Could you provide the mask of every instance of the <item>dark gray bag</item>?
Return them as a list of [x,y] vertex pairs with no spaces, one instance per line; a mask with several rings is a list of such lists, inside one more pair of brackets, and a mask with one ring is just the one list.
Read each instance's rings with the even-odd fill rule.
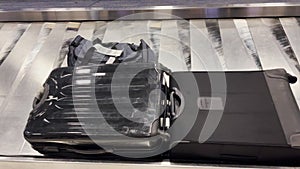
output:
[[74,67],[76,63],[77,66],[81,65],[104,64],[108,61],[111,56],[115,59],[111,63],[131,62],[140,63],[157,63],[157,57],[145,41],[141,39],[139,46],[134,44],[124,43],[113,42],[107,43],[102,43],[101,39],[96,39],[92,41],[87,40],[79,35],[71,42],[69,47],[68,60],[68,66]]

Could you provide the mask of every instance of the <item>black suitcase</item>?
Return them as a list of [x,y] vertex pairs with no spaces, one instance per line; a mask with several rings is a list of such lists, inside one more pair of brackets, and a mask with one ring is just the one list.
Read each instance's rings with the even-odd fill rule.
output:
[[[200,96],[197,102],[185,101],[185,106],[182,115],[189,114],[188,107],[194,107],[198,106],[199,110],[195,122],[185,138],[181,140],[172,139],[172,142],[179,143],[171,149],[170,154],[171,161],[193,161],[202,160],[209,161],[213,160],[239,163],[264,164],[276,165],[291,164],[300,164],[300,112],[290,88],[289,83],[294,83],[297,81],[296,77],[291,76],[282,69],[273,69],[275,70],[239,72],[226,72],[224,76],[222,72],[192,72],[196,80]],[[171,75],[181,84],[179,89],[184,98],[188,98],[195,89],[187,83],[187,72],[176,72]],[[212,88],[210,83],[212,78],[219,79],[223,76],[227,77],[226,78],[226,96],[223,92],[222,86],[218,85],[214,86],[214,92],[211,91]],[[180,129],[175,126],[189,125],[182,120],[178,125],[174,126],[174,132],[170,135],[174,137]],[[211,102],[215,102],[215,106],[210,106]],[[175,82],[170,83],[175,86]]]

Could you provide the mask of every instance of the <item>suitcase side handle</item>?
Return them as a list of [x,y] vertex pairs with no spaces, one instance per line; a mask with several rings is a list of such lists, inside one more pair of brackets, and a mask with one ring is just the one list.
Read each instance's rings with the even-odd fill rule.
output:
[[[182,113],[184,109],[185,101],[182,93],[175,87],[173,87],[172,90],[174,90],[170,93],[171,109],[171,113],[173,117],[171,118],[174,120],[178,118]],[[179,101],[179,106],[178,104]],[[176,103],[177,101],[177,105]]]

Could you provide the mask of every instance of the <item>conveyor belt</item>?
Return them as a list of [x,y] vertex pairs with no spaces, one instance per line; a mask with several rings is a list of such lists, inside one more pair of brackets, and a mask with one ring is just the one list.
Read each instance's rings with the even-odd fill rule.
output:
[[[300,18],[264,18],[262,19],[223,19],[191,20],[187,21],[177,20],[122,21],[106,22],[102,21],[92,22],[59,22],[11,23],[0,23],[0,129],[0,155],[40,155],[32,149],[23,137],[23,130],[30,111],[33,99],[52,69],[61,65],[66,65],[65,57],[67,52],[67,43],[78,34],[88,39],[101,38],[104,42],[115,41],[133,43],[138,44],[140,39],[144,39],[159,56],[159,61],[174,71],[189,70],[195,71],[200,70],[254,70],[278,68],[284,68],[290,73],[300,78],[300,68],[299,64],[300,56]],[[292,85],[292,89],[299,106],[300,104],[300,83]]]

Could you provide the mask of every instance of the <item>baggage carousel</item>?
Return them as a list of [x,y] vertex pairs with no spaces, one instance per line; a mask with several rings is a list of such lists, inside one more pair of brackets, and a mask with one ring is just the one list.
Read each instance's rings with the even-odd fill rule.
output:
[[[178,1],[174,2],[126,1],[90,1],[50,1],[30,1],[21,3],[16,1],[0,1],[0,123],[0,168],[54,168],[94,168],[98,167],[111,168],[141,168],[177,168],[190,167],[197,168],[256,167],[254,166],[231,166],[224,164],[175,164],[168,161],[156,162],[125,162],[65,159],[56,159],[46,158],[32,149],[28,142],[23,138],[23,131],[31,109],[33,99],[52,70],[57,67],[66,66],[66,55],[68,51],[68,45],[73,38],[79,35],[91,40],[98,38],[106,42],[122,42],[139,44],[140,39],[144,39],[159,57],[159,62],[174,71],[206,71],[263,70],[277,68],[284,68],[291,74],[300,78],[300,20],[299,16],[300,4],[296,0],[281,2],[264,0],[257,0],[249,2],[242,1],[215,1],[211,4],[207,1]],[[300,82],[291,85],[294,96],[300,107]],[[217,60],[220,65],[213,64]]]

